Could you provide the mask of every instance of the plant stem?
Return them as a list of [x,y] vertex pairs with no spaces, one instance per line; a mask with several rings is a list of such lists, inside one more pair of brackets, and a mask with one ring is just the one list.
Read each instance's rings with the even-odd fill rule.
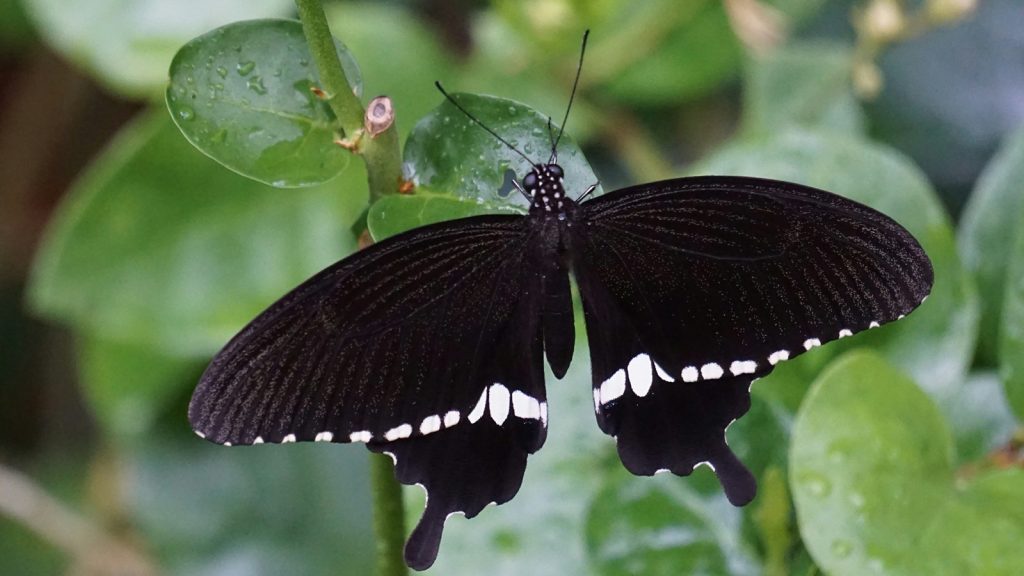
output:
[[361,142],[360,152],[367,167],[370,196],[371,203],[379,199],[384,195],[397,192],[403,180],[401,156],[399,152],[399,140],[396,127],[392,126],[382,133],[373,138],[364,137]]
[[364,110],[359,100],[353,92],[340,61],[320,0],[296,0],[297,6],[305,37],[317,69],[322,87],[328,95],[327,101],[342,127],[346,135],[350,137],[362,127]]
[[404,536],[405,532],[403,503],[400,485],[395,478],[392,460],[384,454],[371,454],[371,480],[373,492],[374,522],[376,541],[376,576],[406,576],[408,572],[403,555]]
[[[347,141],[347,148],[363,158],[366,165],[371,202],[384,195],[397,192],[402,180],[400,147],[396,127],[392,115],[390,124],[382,131],[374,133],[365,128],[367,112],[353,91],[342,66],[320,0],[295,0],[303,27],[303,32],[317,68],[322,88],[328,95],[327,101],[335,115]],[[395,477],[390,457],[373,454],[371,458],[371,482],[373,494],[374,528],[376,539],[376,576],[406,576],[408,572],[404,561],[403,550],[405,536],[403,500],[400,485]],[[381,118],[377,114],[373,119],[380,122]],[[392,114],[388,101],[388,113]]]
[[402,182],[401,157],[396,125],[392,123],[390,127],[376,135],[368,135],[364,127],[365,109],[353,92],[340,61],[320,0],[295,0],[303,27],[303,32],[317,68],[322,86],[328,97],[327,101],[335,115],[347,141],[347,147],[354,153],[362,156],[367,168],[371,203],[387,194],[396,193]]

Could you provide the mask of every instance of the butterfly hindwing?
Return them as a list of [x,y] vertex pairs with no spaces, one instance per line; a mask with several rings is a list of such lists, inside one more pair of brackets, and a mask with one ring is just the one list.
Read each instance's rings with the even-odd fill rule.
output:
[[753,497],[753,486],[746,471],[724,445],[724,428],[749,408],[748,384],[771,371],[775,364],[831,340],[898,319],[920,304],[933,283],[931,266],[921,247],[900,225],[876,211],[827,192],[793,184],[751,178],[703,177],[660,182],[615,192],[581,204],[582,214],[570,240],[574,270],[580,287],[590,341],[597,416],[603,431],[617,437],[623,461],[632,471],[646,475],[662,468],[684,474],[695,464],[705,460],[714,466],[732,501],[741,503]]
[[490,502],[505,502],[518,491],[528,454],[540,448],[546,436],[547,409],[543,378],[544,294],[557,292],[545,278],[556,260],[544,256],[552,241],[518,216],[482,216],[420,228],[375,244],[316,275],[262,313],[217,355],[203,376],[190,404],[189,417],[196,432],[221,445],[301,441],[366,442],[373,451],[391,453],[400,482],[422,485],[428,492],[427,509],[407,549],[408,563],[423,568],[433,563],[445,518],[454,512],[474,515]]

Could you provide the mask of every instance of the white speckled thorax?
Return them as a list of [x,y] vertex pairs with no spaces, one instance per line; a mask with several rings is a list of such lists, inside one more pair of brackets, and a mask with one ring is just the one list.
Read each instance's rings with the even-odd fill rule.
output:
[[522,186],[531,201],[530,213],[564,214],[572,201],[567,198],[563,184],[564,170],[557,164],[551,163],[544,165],[537,165],[522,179]]

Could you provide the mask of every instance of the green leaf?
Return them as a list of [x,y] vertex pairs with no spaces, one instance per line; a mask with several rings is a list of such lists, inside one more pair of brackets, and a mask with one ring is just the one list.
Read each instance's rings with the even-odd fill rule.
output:
[[185,42],[215,27],[244,18],[273,17],[288,15],[294,7],[289,0],[123,0],[24,0],[27,11],[50,46],[84,69],[108,88],[128,97],[151,98],[162,92],[166,85],[168,67],[175,53]]
[[711,476],[710,471],[699,470],[691,478],[681,479],[666,473],[652,478],[636,478],[623,471],[611,473],[615,479],[597,494],[587,520],[586,534],[591,560],[597,567],[596,573],[605,576],[629,576],[639,574],[650,576],[675,576],[681,574],[712,574],[749,575],[762,574],[751,546],[740,538],[741,509],[733,507],[720,495],[709,497],[703,495],[694,488],[698,476]]
[[[608,46],[615,50],[635,54],[635,60],[608,78],[602,89],[609,97],[633,105],[655,106],[681,102],[704,95],[736,75],[742,61],[742,48],[732,30],[725,8],[721,2],[691,1],[683,3],[647,2],[653,9],[645,12],[630,6],[630,12],[638,12],[652,19],[641,27],[637,27],[629,45]],[[644,45],[650,43],[652,29],[659,30],[661,43],[653,47]],[[674,28],[666,32],[661,32],[663,25],[674,21]],[[626,18],[627,22],[638,23],[636,18]],[[599,53],[593,60],[602,60]]]
[[33,30],[25,12],[22,0],[0,0],[0,54],[21,50],[29,44],[33,37]]
[[747,137],[771,136],[789,127],[816,128],[848,133],[862,133],[864,129],[863,113],[853,93],[850,79],[853,56],[849,48],[842,45],[806,42],[788,45],[764,58],[754,60],[748,66],[744,91],[744,132]]
[[300,444],[226,448],[197,440],[183,429],[187,442],[154,442],[129,457],[124,482],[128,507],[150,550],[169,574],[220,574],[322,576],[362,576],[373,572],[373,543],[367,451],[357,446]]
[[141,439],[144,434],[148,433],[163,410],[195,384],[193,377],[200,373],[195,361],[166,355],[134,343],[110,341],[85,335],[80,337],[77,348],[79,376],[86,400],[97,420],[108,434],[121,439]]
[[36,309],[99,337],[146,346],[171,355],[207,355],[219,347],[258,312],[308,276],[355,249],[355,241],[348,228],[366,201],[365,173],[350,169],[330,186],[284,192],[235,175],[204,156],[188,144],[162,111],[155,111],[127,128],[74,186],[51,225],[35,265],[28,296]]
[[980,296],[981,316],[978,349],[978,361],[989,366],[997,364],[999,333],[1005,299],[1013,293],[1007,282],[1007,269],[1024,257],[1024,252],[1014,250],[1024,218],[1024,196],[1021,192],[1021,184],[1024,180],[1024,127],[1009,137],[987,166],[978,181],[965,208],[960,225],[959,248],[965,267],[974,275]]
[[[1010,406],[1019,418],[1024,419],[1024,234],[1017,232],[1016,237],[1012,244],[1005,285],[1005,300],[1001,324],[999,348],[1000,372]],[[1015,224],[1018,227],[1024,224],[1024,212],[1018,212],[1019,216]],[[1019,183],[1017,193],[1020,194]]]
[[935,284],[927,302],[902,321],[815,350],[794,361],[805,365],[817,364],[845,349],[868,345],[879,348],[891,361],[911,372],[922,385],[937,398],[948,398],[963,380],[975,342],[977,299],[973,287],[958,258],[949,221],[932,188],[916,168],[896,152],[858,139],[793,130],[769,141],[729,146],[699,166],[699,173],[757,176],[797,182],[832,191],[877,209],[898,221],[918,239],[931,259],[935,270]]
[[1002,446],[1012,437],[1017,427],[1017,423],[1012,412],[1001,380],[995,372],[974,372],[969,377],[944,406],[948,423],[955,437],[959,462],[970,462],[978,460]]
[[[172,117],[185,136],[199,149],[227,167],[243,175],[277,187],[298,187],[321,183],[334,178],[347,164],[351,155],[333,142],[338,136],[334,115],[326,102],[314,95],[310,88],[319,87],[319,80],[299,22],[292,20],[252,20],[226,25],[192,40],[176,54],[170,68],[170,83],[166,92],[166,101]],[[358,67],[345,46],[336,41],[337,52],[348,79],[357,95],[362,92]]]
[[953,467],[952,438],[939,410],[916,385],[875,354],[857,352],[836,361],[813,386],[800,411],[793,432],[790,477],[802,536],[815,561],[825,572],[838,576],[871,574],[910,575],[1017,574],[1024,561],[1024,470],[983,472],[974,477],[958,476]]
[[464,198],[456,197],[446,194],[439,194],[420,189],[415,195],[392,195],[386,196],[372,205],[367,217],[368,229],[374,239],[378,241],[393,235],[418,227],[447,220],[491,213],[504,213],[519,214],[518,210],[506,205],[480,203]]
[[[511,170],[521,179],[532,168],[531,162],[547,163],[551,147],[546,116],[524,104],[507,99],[473,94],[453,94],[454,98],[481,122],[523,153],[529,160],[518,155],[472,121],[447,100],[418,122],[407,142],[403,157],[417,185],[465,198],[526,209],[529,205],[521,195],[504,187],[506,171]],[[568,194],[582,193],[588,186],[597,182],[596,176],[572,138],[566,133],[559,142],[558,161],[565,171],[564,181]]]
[[[475,214],[501,212],[524,212],[529,204],[506,180],[506,172],[511,170],[519,179],[531,169],[531,164],[475,124],[447,100],[417,124],[407,141],[404,153],[405,168],[417,185],[417,192],[410,196],[383,198],[372,207],[368,216],[368,226],[375,239],[401,232],[413,226]],[[456,99],[482,122],[534,161],[546,162],[550,153],[550,140],[547,128],[547,118],[531,108],[511,100],[470,94],[454,94]],[[582,153],[567,133],[559,143],[559,163],[565,171],[565,185],[569,195],[579,195],[597,179]]]

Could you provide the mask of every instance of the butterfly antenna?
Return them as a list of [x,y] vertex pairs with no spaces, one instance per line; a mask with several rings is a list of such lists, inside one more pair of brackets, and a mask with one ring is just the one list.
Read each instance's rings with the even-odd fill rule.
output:
[[550,143],[552,152],[549,158],[548,163],[550,164],[555,162],[557,158],[555,152],[555,140],[554,131],[552,125],[552,120],[550,116],[548,116],[547,123],[547,130],[549,137],[549,143]]
[[446,99],[471,120],[492,135],[500,142],[526,160],[532,166],[537,166],[537,164],[515,147],[491,129],[485,125],[462,106],[449,94],[445,90],[439,81],[435,81],[435,85],[440,92],[444,95]]
[[552,146],[552,162],[557,158],[557,146],[563,134],[565,125],[567,121],[578,85],[579,80],[582,68],[585,51],[590,30],[588,29],[584,32],[579,61],[568,105],[556,139]]

